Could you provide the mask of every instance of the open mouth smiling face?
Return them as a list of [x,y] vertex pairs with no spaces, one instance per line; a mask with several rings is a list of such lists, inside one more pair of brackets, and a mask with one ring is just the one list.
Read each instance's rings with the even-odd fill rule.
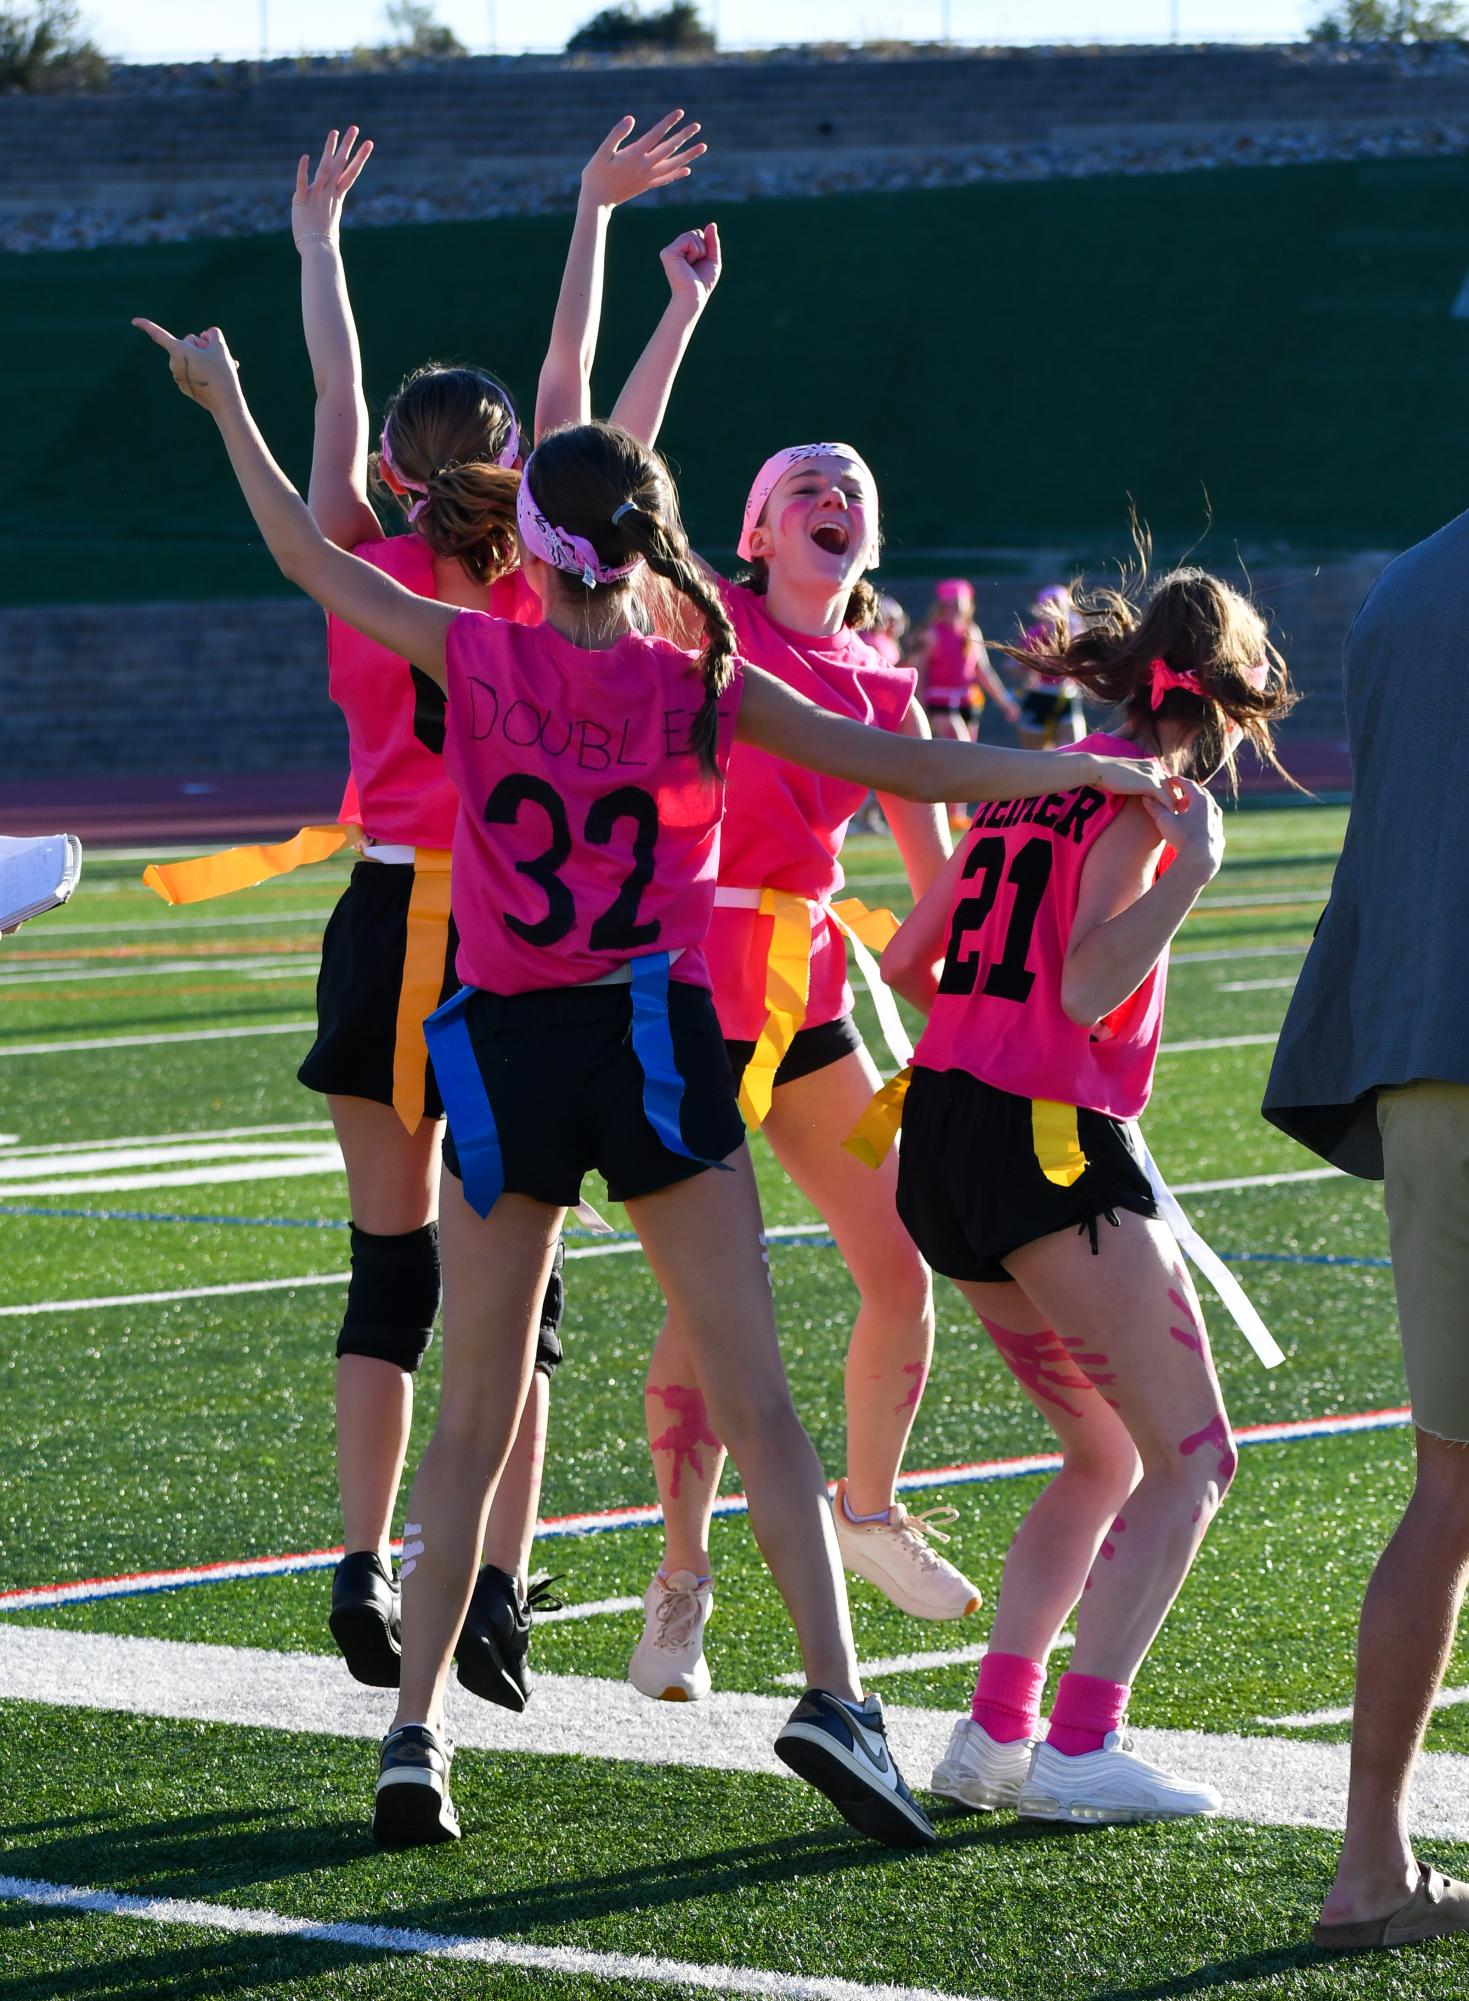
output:
[[777,485],[763,523],[769,538],[769,560],[795,562],[815,554],[820,571],[834,581],[855,578],[871,561],[872,528],[876,515],[876,500],[862,471],[846,459],[833,456],[815,459],[792,468]]

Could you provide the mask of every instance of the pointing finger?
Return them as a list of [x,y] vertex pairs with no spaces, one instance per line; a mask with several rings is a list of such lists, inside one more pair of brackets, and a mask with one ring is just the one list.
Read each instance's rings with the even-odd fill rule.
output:
[[174,336],[161,326],[145,318],[135,317],[131,322],[134,326],[143,331],[158,345],[172,354],[177,352],[181,344]]

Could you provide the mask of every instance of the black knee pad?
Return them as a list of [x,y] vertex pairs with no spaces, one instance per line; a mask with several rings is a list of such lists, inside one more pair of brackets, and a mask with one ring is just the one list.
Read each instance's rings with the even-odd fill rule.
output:
[[564,1313],[564,1243],[558,1240],[552,1269],[542,1301],[535,1362],[534,1366],[550,1378],[562,1362],[563,1352],[558,1330]]
[[351,1226],[351,1269],[346,1310],[336,1349],[337,1356],[359,1355],[386,1362],[415,1373],[430,1343],[441,1294],[437,1223],[430,1223],[406,1234],[379,1235]]

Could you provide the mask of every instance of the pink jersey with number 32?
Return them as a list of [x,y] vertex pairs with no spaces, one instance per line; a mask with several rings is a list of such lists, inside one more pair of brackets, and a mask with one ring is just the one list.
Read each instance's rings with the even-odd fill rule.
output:
[[[461,941],[456,965],[461,982],[503,995],[593,982],[635,956],[679,951],[672,977],[708,987],[701,946],[713,905],[725,784],[700,769],[688,736],[704,693],[695,658],[664,640],[629,634],[608,650],[584,650],[553,630],[461,610],[447,636],[448,716],[445,762],[462,802],[453,844],[452,903]],[[738,675],[720,702],[718,760],[726,767],[741,686]]]
[[[1072,1022],[1061,1006],[1062,976],[1086,861],[1097,840],[1127,803],[1124,799],[1085,785],[1031,800],[991,802],[981,807],[963,846],[963,871],[949,919],[944,968],[929,1020],[914,1057],[916,1066],[939,1071],[958,1069],[1013,1095],[1076,1105],[1122,1120],[1138,1116],[1148,1100],[1161,1030],[1167,967],[1166,950],[1132,995],[1101,1022],[1088,1026]],[[1137,744],[1100,732],[1055,753],[1060,781],[1070,749],[1136,757]]]

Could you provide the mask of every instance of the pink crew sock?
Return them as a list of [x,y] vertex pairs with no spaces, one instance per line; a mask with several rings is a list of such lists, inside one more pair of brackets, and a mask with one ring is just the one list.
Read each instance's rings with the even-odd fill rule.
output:
[[1046,1678],[1045,1666],[1026,1657],[989,1651],[982,1658],[970,1715],[996,1742],[1009,1743],[1036,1736],[1041,1698]]
[[1120,1729],[1130,1695],[1130,1686],[1069,1670],[1061,1676],[1053,1706],[1046,1740],[1051,1747],[1065,1755],[1077,1756],[1102,1749],[1107,1733]]

